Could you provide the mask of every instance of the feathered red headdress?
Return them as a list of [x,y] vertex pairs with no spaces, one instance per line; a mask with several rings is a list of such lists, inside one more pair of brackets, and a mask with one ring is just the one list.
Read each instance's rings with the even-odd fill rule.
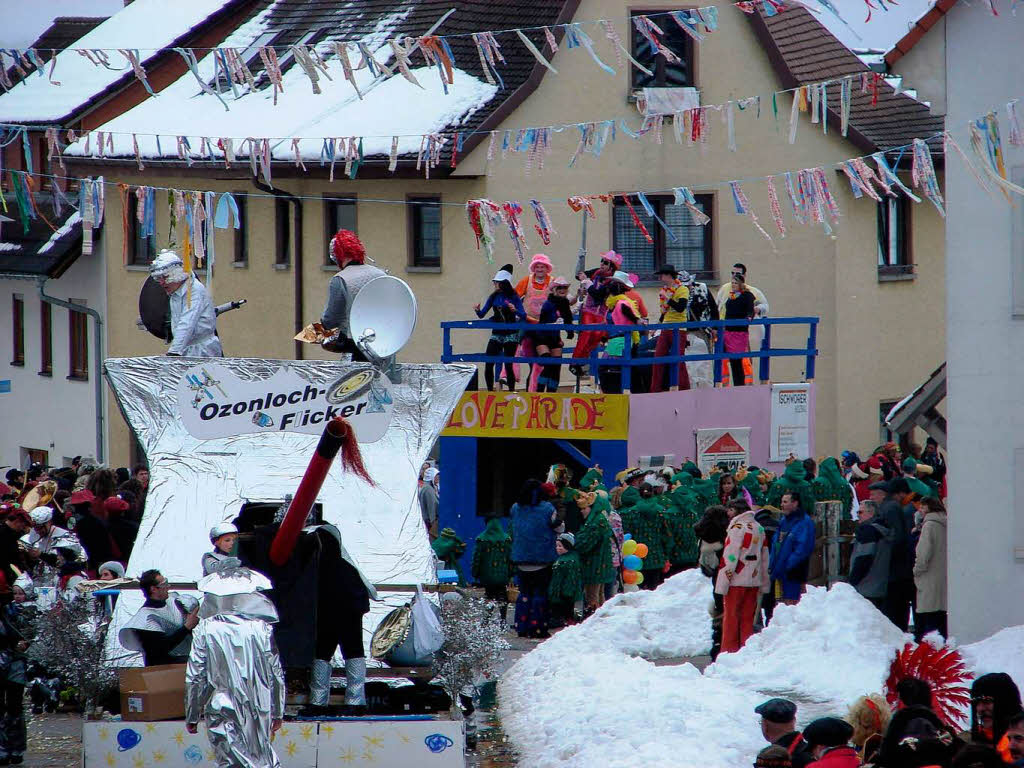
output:
[[885,686],[886,699],[895,711],[899,704],[897,685],[906,678],[915,677],[928,683],[932,691],[932,707],[937,716],[946,724],[957,728],[961,720],[962,708],[970,705],[970,691],[967,683],[969,675],[963,659],[958,650],[945,647],[937,648],[926,641],[916,646],[909,643],[897,653],[890,667],[890,673]]

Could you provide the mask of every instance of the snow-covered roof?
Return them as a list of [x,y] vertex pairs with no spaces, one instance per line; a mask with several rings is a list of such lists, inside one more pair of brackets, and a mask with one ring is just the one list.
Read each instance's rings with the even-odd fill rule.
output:
[[[6,122],[59,122],[73,115],[82,107],[124,78],[133,78],[132,68],[120,53],[108,51],[110,67],[95,66],[75,50],[64,50],[57,55],[53,79],[61,84],[57,86],[50,82],[50,64],[46,66],[44,75],[35,74],[18,83],[8,92],[0,95],[0,114]],[[137,48],[144,62],[159,55],[153,50],[171,46],[216,12],[231,4],[235,0],[188,0],[184,2],[168,2],[164,0],[135,0],[75,42],[75,48],[92,49]]]
[[[305,163],[320,160],[325,138],[362,137],[364,156],[389,156],[393,137],[399,137],[398,155],[418,154],[424,134],[446,133],[445,159],[450,155],[452,134],[465,130],[465,145],[458,148],[466,153],[479,141],[488,120],[498,120],[499,106],[524,98],[540,81],[536,59],[520,44],[504,49],[505,63],[496,66],[504,87],[487,82],[469,32],[570,21],[575,6],[568,1],[526,0],[516,4],[461,5],[437,32],[448,34],[453,57],[453,81],[445,91],[437,69],[423,66],[419,53],[409,67],[419,86],[397,72],[377,82],[366,67],[353,73],[363,99],[348,80],[334,51],[333,42],[363,43],[380,63],[394,65],[394,54],[387,40],[423,35],[446,9],[432,0],[370,0],[359,4],[336,2],[304,5],[296,0],[280,0],[237,27],[219,46],[239,50],[257,75],[257,89],[221,87],[218,93],[207,92],[190,72],[152,97],[94,129],[108,135],[102,157],[134,158],[133,135],[142,158],[181,162],[176,136],[187,136],[193,161],[211,160],[203,148],[203,137],[211,138],[213,160],[223,160],[216,140],[231,137],[236,157],[244,161],[250,154],[246,136],[279,138],[270,145],[275,162],[295,161],[297,151],[290,139],[299,138],[298,155]],[[328,77],[320,73],[317,95],[305,71],[297,64],[286,65],[291,44],[313,45],[326,63]],[[283,66],[282,89],[274,105],[274,91],[256,54],[263,45],[273,45]],[[99,157],[98,138],[94,132],[88,154],[83,139],[67,148],[66,155],[86,158]],[[217,70],[212,55],[199,62],[198,73],[204,84],[214,84]],[[352,47],[349,52],[353,66],[363,57]],[[535,32],[535,45],[544,48],[543,33]]]

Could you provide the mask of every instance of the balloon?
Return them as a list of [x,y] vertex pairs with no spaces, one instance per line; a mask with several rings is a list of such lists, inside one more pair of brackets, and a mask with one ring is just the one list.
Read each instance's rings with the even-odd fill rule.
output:
[[636,545],[635,551],[635,555],[640,558],[645,558],[647,555],[649,550],[646,544],[641,543]]
[[629,555],[623,558],[623,568],[630,570],[640,570],[643,564],[641,559],[635,555]]
[[638,547],[636,541],[632,540],[625,540],[622,546],[622,554],[625,556],[634,555]]
[[627,532],[624,536],[624,541],[633,539],[632,538],[632,535],[628,533]]
[[641,575],[638,571],[632,570],[625,570],[623,573],[623,580],[625,584],[635,584]]
[[640,572],[637,573],[637,578],[635,583],[638,585],[642,584],[644,580],[643,574]]

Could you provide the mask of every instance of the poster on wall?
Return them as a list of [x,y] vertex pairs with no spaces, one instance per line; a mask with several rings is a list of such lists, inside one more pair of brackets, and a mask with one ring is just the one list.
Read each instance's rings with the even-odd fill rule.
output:
[[750,451],[749,447],[750,427],[730,428],[698,429],[696,433],[697,463],[702,473],[707,474],[712,467],[724,464],[731,473],[741,466],[749,464]]
[[770,454],[769,462],[784,462],[791,454],[801,459],[806,458],[810,455],[809,440],[809,418],[810,384],[773,384],[771,390]]

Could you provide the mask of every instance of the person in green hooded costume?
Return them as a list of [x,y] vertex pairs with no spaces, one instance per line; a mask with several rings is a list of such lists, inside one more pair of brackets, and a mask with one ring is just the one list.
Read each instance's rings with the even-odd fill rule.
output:
[[448,527],[443,530],[438,538],[430,544],[437,558],[442,561],[446,569],[456,571],[458,576],[458,585],[466,586],[464,575],[458,559],[466,552],[466,544],[457,535],[453,528]]
[[766,501],[767,505],[779,508],[784,493],[791,491],[797,494],[800,506],[809,516],[813,516],[815,507],[815,501],[813,489],[810,483],[806,481],[806,471],[801,461],[793,460],[788,463],[783,474],[773,482],[769,489]]
[[671,566],[668,572],[669,577],[697,565],[699,553],[699,543],[693,527],[699,520],[703,509],[692,487],[681,484],[663,498],[668,498],[669,504],[663,513],[666,524],[671,535],[673,544],[668,556]]
[[605,595],[605,585],[614,581],[616,573],[613,564],[611,545],[613,538],[613,530],[604,510],[610,508],[606,494],[580,492],[576,499],[583,522],[580,528],[575,535],[575,549],[580,558],[586,611],[591,613],[603,604]]
[[474,581],[484,587],[486,598],[507,604],[507,586],[512,579],[511,555],[512,539],[505,530],[499,518],[492,517],[488,521],[484,530],[475,540],[471,564],[471,574]]
[[575,550],[575,537],[570,533],[561,533],[556,540],[556,552],[558,556],[552,567],[552,571],[548,594],[548,598],[552,618],[563,625],[575,623],[574,604],[583,598],[583,585],[581,575],[581,563],[579,555]]
[[760,468],[755,466],[743,467],[735,473],[736,480],[739,486],[747,491],[753,501],[755,506],[759,506],[765,503],[765,495],[761,487],[759,480]]
[[664,580],[663,570],[669,553],[675,544],[660,506],[653,497],[653,487],[645,481],[638,492],[639,500],[630,508],[622,507],[620,511],[624,532],[630,534],[638,544],[645,544],[649,550],[643,560],[643,581],[640,588],[647,589],[656,589]]
[[827,457],[819,464],[818,475],[811,484],[816,501],[840,501],[843,505],[844,517],[849,517],[853,504],[853,492],[852,488],[842,475],[838,461],[833,457]]
[[603,471],[598,464],[586,471],[580,480],[579,485],[579,489],[584,492],[595,492],[601,490],[607,490],[603,482]]
[[[933,485],[919,478],[917,474],[919,463],[911,457],[907,457],[902,463],[903,477],[906,479],[911,491],[915,493],[921,498],[939,498],[938,485]],[[926,465],[922,465],[928,472],[932,471],[930,466]]]

